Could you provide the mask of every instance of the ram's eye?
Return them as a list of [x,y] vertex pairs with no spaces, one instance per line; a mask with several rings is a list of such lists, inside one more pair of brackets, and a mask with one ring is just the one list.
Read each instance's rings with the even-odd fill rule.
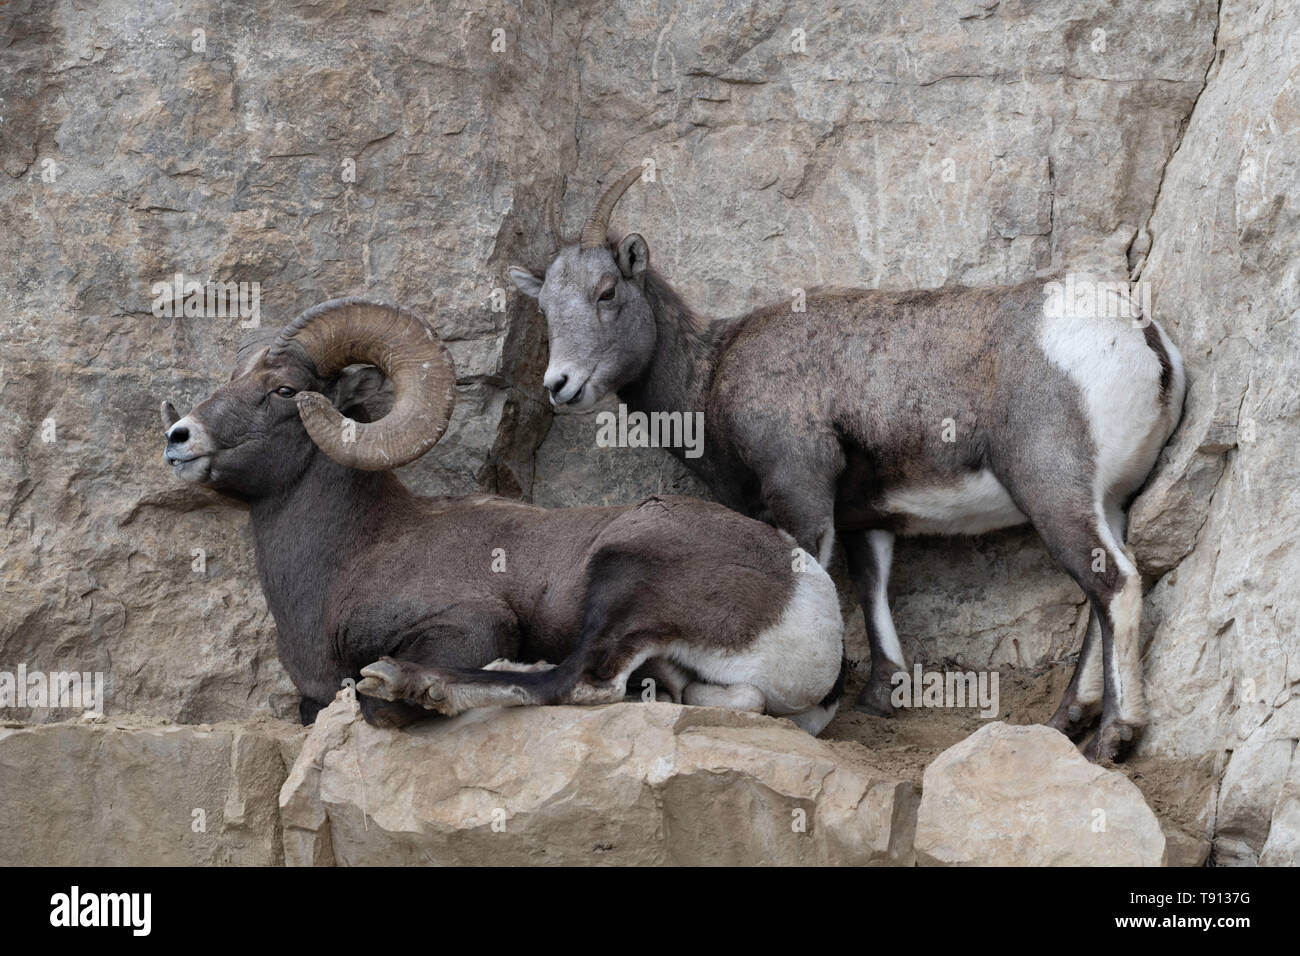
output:
[[603,302],[609,302],[613,300],[615,296],[615,289],[612,285],[599,295],[598,301]]
[[297,390],[288,386],[282,386],[275,389],[275,394],[284,397],[291,397],[295,395]]

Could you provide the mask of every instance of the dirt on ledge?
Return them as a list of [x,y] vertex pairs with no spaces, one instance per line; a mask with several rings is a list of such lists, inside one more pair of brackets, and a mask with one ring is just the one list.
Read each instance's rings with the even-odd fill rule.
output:
[[[852,701],[862,683],[861,678],[851,681],[839,713],[819,737],[848,759],[863,759],[858,746],[870,750],[869,762],[881,771],[921,786],[925,767],[944,750],[969,736],[991,719],[1019,725],[1044,722],[1052,715],[1070,679],[1073,662],[1059,662],[1036,668],[1004,668],[999,671],[998,714],[982,719],[977,708],[904,708],[889,718],[876,717],[852,710]],[[1214,796],[1216,777],[1212,755],[1199,758],[1132,757],[1114,765],[1138,787],[1165,830],[1170,865],[1204,865],[1211,853],[1205,823],[1207,808]],[[925,670],[965,670],[949,661]]]

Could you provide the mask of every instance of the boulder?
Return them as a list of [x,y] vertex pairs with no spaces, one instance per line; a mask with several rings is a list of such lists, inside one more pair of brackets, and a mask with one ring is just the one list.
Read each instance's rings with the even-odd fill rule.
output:
[[1136,786],[1121,773],[1087,762],[1064,734],[1040,725],[1014,726],[995,721],[939,755],[925,770],[918,814],[915,847],[920,866],[1163,866],[1166,861],[1166,841],[1159,822]]
[[873,770],[863,749],[820,742],[783,720],[753,714],[659,703],[626,703],[595,707],[486,709],[397,731],[374,728],[360,719],[355,703],[342,694],[317,720],[280,794],[286,864],[601,865],[910,865],[916,788]]

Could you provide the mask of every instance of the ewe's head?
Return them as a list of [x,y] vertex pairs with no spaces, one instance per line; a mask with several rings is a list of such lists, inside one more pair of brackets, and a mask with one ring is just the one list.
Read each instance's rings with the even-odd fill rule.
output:
[[601,197],[576,243],[564,243],[543,276],[513,265],[507,272],[520,291],[537,299],[548,325],[551,358],[543,381],[558,412],[586,411],[604,396],[635,380],[647,367],[655,346],[655,324],[644,290],[650,252],[643,236],[633,233],[616,242],[606,237],[611,215],[620,197],[643,172],[638,166],[612,185]]
[[[243,496],[256,497],[289,487],[299,477],[318,449],[341,464],[364,470],[387,470],[417,459],[442,437],[454,402],[455,368],[437,336],[421,319],[406,310],[355,299],[330,300],[303,313],[282,330],[260,334],[240,348],[231,380],[179,421],[170,403],[163,402],[163,421],[167,442],[164,457],[179,478]],[[386,378],[394,386],[392,410],[372,424],[364,414],[364,402],[378,391]]]

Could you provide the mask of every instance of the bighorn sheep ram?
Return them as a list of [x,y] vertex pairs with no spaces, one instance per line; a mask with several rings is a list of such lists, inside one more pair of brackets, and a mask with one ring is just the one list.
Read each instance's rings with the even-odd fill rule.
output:
[[[842,659],[842,627],[835,590],[827,572],[798,550],[789,536],[712,503],[682,498],[651,498],[636,506],[547,510],[489,495],[427,499],[412,495],[389,470],[421,456],[443,436],[454,401],[455,370],[440,340],[423,321],[404,309],[341,298],[307,310],[282,330],[259,334],[239,350],[232,379],[183,419],[165,402],[166,459],[178,476],[248,502],[261,584],[276,622],[280,658],[301,693],[304,724],[332,699],[346,678],[359,679],[363,715],[373,723],[398,727],[431,710],[450,715],[478,706],[604,702],[622,699],[632,672],[648,664],[671,699],[784,714],[815,735],[835,712]],[[393,409],[374,423],[364,407],[386,377],[393,385]],[[508,662],[562,660],[556,667]]]
[[1028,521],[1088,596],[1093,616],[1072,680],[1050,724],[1078,739],[1100,715],[1098,730],[1086,749],[1090,758],[1111,758],[1145,721],[1139,646],[1141,580],[1124,542],[1124,506],[1144,481],[1181,414],[1186,379],[1179,353],[1162,330],[1150,320],[1085,319],[1047,308],[1043,281],[1002,288],[947,288],[919,291],[812,289],[802,313],[779,303],[730,320],[705,321],[650,267],[647,241],[640,235],[609,236],[610,213],[642,170],[633,169],[604,192],[576,242],[562,239],[544,274],[513,266],[508,274],[521,291],[536,298],[549,326],[550,360],[544,382],[558,411],[584,411],[613,391],[634,411],[704,412],[704,454],[684,459],[724,504],[776,524],[827,565],[837,531],[866,621],[872,661],[869,680],[856,699],[857,708],[884,715],[891,713],[891,676],[906,669],[885,594],[895,535],[979,533]]

